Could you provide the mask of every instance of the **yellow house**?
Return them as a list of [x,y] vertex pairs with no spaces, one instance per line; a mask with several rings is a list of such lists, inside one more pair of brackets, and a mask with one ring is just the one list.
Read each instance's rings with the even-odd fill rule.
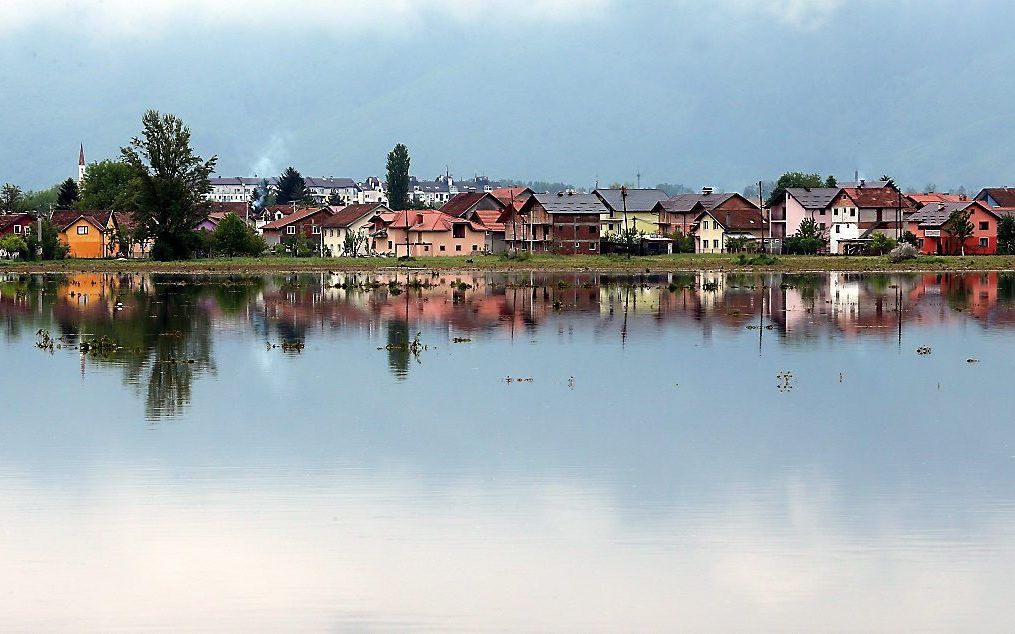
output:
[[68,257],[94,259],[109,257],[109,227],[111,211],[92,211],[64,210],[54,212],[51,222],[57,230],[60,241],[69,247]]
[[767,229],[764,217],[757,208],[743,208],[741,209],[727,209],[720,211],[716,209],[701,212],[696,219],[694,232],[696,243],[696,253],[723,253],[727,251],[726,244],[726,239],[745,237],[756,242],[764,239]]
[[651,189],[619,188],[621,189],[596,189],[594,192],[602,201],[610,213],[601,215],[600,235],[617,235],[628,229],[648,235],[657,235],[659,231],[659,215],[656,209],[657,203],[667,200],[669,196],[661,190]]

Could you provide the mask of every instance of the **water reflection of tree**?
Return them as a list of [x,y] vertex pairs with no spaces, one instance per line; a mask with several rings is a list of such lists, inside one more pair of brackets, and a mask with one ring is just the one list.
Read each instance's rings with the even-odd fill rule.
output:
[[401,319],[390,319],[387,324],[387,343],[388,365],[393,374],[400,379],[407,378],[411,353],[409,349],[410,336],[408,322]]

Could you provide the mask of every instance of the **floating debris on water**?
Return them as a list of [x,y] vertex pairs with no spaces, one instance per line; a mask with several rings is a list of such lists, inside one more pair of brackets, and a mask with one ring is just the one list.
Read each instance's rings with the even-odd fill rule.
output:
[[981,362],[978,359],[974,358],[970,358],[965,361],[970,364]]
[[793,381],[794,377],[791,371],[783,371],[777,374],[777,378],[779,382],[777,386],[780,392],[787,392],[793,390]]
[[535,379],[531,378],[518,378],[509,376],[505,378],[505,382],[510,384],[514,382],[523,383],[533,383]]
[[918,355],[924,356],[929,355],[933,352],[930,346],[920,346],[916,351]]
[[461,343],[470,343],[473,339],[469,338],[456,337],[452,339],[452,343],[460,344]]

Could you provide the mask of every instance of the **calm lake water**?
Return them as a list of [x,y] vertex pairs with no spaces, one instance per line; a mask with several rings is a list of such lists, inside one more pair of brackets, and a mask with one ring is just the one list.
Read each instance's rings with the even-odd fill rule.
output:
[[566,274],[421,274],[319,274],[257,277],[142,275],[0,276],[0,373],[5,391],[0,431],[0,630],[112,630],[901,631],[1015,631],[1015,386],[1015,274],[609,276]]

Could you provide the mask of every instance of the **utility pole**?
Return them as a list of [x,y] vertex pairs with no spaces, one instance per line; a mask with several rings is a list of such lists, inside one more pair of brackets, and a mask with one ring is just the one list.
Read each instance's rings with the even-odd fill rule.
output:
[[[759,192],[759,201],[764,225],[765,217],[765,201],[763,191],[763,181],[759,180],[758,184]],[[763,227],[762,246],[762,251],[766,253],[770,251],[767,244],[764,235],[764,226]],[[771,215],[769,215],[767,226],[768,230],[768,238],[771,239],[772,234]]]
[[[630,237],[628,225],[627,208],[626,199],[627,201],[628,191],[626,186],[622,186],[621,192],[623,207],[624,237],[625,241],[629,241]],[[626,248],[628,258],[630,258],[630,251],[631,245],[627,243]]]

